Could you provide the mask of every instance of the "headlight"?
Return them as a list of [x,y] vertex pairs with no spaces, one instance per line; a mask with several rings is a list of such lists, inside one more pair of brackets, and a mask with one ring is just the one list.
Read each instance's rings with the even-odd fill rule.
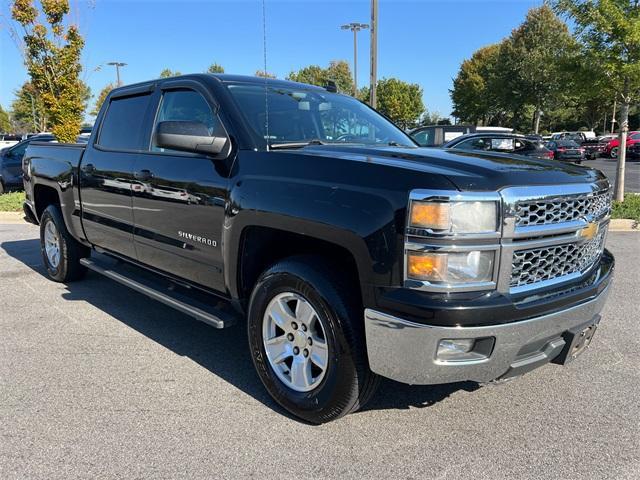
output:
[[495,257],[494,251],[478,251],[464,252],[425,252],[411,251],[407,252],[407,277],[412,280],[425,281],[431,283],[456,284],[491,282],[493,277],[493,269]]
[[410,226],[413,227],[430,229],[444,233],[461,234],[477,234],[497,232],[497,214],[498,206],[496,201],[461,201],[443,202],[412,200],[410,207]]

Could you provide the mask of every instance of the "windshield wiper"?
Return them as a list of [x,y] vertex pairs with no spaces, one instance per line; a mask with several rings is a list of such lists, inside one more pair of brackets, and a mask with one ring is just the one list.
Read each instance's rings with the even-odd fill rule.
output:
[[311,145],[325,145],[329,144],[319,139],[311,139],[313,140],[305,141],[280,143],[269,144],[269,149],[283,149],[300,148]]
[[399,143],[395,141],[391,141],[387,142],[388,147],[389,146],[396,147],[411,147],[410,145],[402,144]]

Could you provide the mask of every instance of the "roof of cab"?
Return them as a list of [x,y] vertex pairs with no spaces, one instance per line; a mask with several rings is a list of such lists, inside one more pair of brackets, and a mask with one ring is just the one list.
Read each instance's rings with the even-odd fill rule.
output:
[[156,84],[181,79],[197,79],[209,81],[213,78],[223,83],[240,83],[260,85],[267,85],[275,87],[300,88],[327,91],[323,87],[297,82],[287,80],[266,78],[246,75],[224,74],[197,73],[195,74],[188,74],[172,77],[153,79],[133,84],[129,84],[118,87],[112,90],[112,94],[128,90],[142,88]]

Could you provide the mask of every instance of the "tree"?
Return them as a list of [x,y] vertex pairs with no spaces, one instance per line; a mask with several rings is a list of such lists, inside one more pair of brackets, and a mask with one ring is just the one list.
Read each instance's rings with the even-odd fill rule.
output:
[[497,114],[499,109],[496,104],[495,97],[491,89],[498,59],[500,44],[494,44],[477,50],[470,59],[463,61],[458,74],[453,82],[453,88],[450,93],[454,109],[452,113],[462,121],[475,124],[480,123],[484,125],[490,124]]
[[273,79],[277,78],[276,75],[262,70],[257,70],[254,75],[254,76],[259,77]]
[[552,105],[565,84],[565,78],[563,64],[575,51],[575,42],[569,32],[567,25],[556,16],[550,7],[545,5],[530,9],[523,24],[513,32],[503,47],[503,55],[500,59],[502,65],[507,66],[508,76],[509,84],[517,86],[517,92],[511,92],[521,99],[522,103],[534,106],[533,131],[538,133],[542,111]]
[[161,71],[159,78],[168,78],[182,75],[180,71],[173,71],[167,68],[166,68]]
[[593,63],[599,65],[608,76],[617,93],[621,103],[620,114],[620,143],[615,190],[615,199],[622,202],[624,198],[624,181],[626,154],[626,141],[629,128],[629,114],[632,101],[640,97],[640,0],[553,0],[556,11],[571,18],[575,24],[577,37],[583,42],[586,51],[591,58]]
[[5,133],[11,131],[12,127],[8,113],[3,109],[1,105],[0,106],[0,132],[4,132]]
[[411,84],[395,78],[383,78],[377,82],[377,109],[392,120],[402,128],[405,129],[416,125],[425,110],[422,98],[423,92],[421,87],[417,84]]
[[90,113],[93,116],[97,116],[99,112],[101,107],[110,91],[116,88],[114,84],[110,83],[103,88],[97,98],[94,107]]
[[212,63],[208,68],[207,72],[210,73],[214,74],[217,73],[225,73],[225,71],[224,67],[216,63]]
[[329,81],[334,81],[340,93],[351,94],[353,91],[353,79],[348,62],[341,60],[337,61],[331,61],[327,68],[323,68],[317,65],[311,65],[290,73],[285,79],[324,87],[328,85]]
[[11,115],[16,130],[20,132],[42,132],[51,130],[50,120],[45,106],[39,94],[31,82],[26,82],[14,93],[15,97],[11,107]]
[[24,60],[33,86],[44,106],[52,126],[52,132],[60,142],[74,142],[80,130],[85,106],[86,88],[80,80],[81,67],[80,58],[84,42],[75,25],[65,26],[64,19],[69,12],[69,0],[41,0],[40,3],[46,23],[40,20],[41,15],[32,0],[14,0],[12,8],[12,18],[21,25],[24,31]]
[[442,122],[447,121],[449,125],[451,121],[447,118],[442,116],[439,112],[435,111],[431,112],[425,109],[425,110],[420,119],[419,122],[420,125],[436,125]]

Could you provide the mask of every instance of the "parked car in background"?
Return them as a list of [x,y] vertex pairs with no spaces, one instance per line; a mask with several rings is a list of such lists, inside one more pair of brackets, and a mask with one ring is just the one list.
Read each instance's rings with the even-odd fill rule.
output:
[[606,148],[607,141],[602,141],[601,137],[597,137],[593,131],[567,131],[563,132],[557,132],[551,135],[551,140],[572,140],[585,150],[585,159],[594,159],[603,154]]
[[577,141],[575,142],[580,143],[586,140],[598,138],[597,137],[594,131],[564,131],[562,132],[556,132],[551,135],[551,140],[567,139]]
[[565,139],[561,139],[557,140],[552,140],[546,144],[546,148],[552,152],[554,159],[578,163],[580,165],[585,158],[585,149],[573,140]]
[[453,149],[458,150],[508,153],[538,158],[550,159],[553,158],[553,153],[549,150],[540,142],[530,140],[521,135],[501,133],[475,133],[461,136],[443,145],[442,148]]
[[55,141],[54,135],[37,135],[25,140],[21,141],[9,147],[3,148],[0,152],[0,194],[10,190],[23,190],[22,160],[26,150],[30,143],[34,141],[39,141],[48,142]]
[[409,132],[410,136],[421,146],[426,147],[435,147],[440,146],[458,137],[471,133],[483,132],[484,133],[511,133],[514,129],[503,127],[480,126],[464,125],[434,125],[419,127]]
[[606,134],[599,137],[598,137],[601,142],[606,143],[618,137],[619,135],[616,133],[609,133],[611,134]]
[[[618,154],[619,146],[619,138],[620,137],[616,136],[608,142],[605,148],[605,153],[608,157],[613,158],[617,158]],[[640,143],[640,131],[630,131],[628,135],[626,144],[628,148],[637,143]]]
[[581,147],[585,149],[585,157],[588,159],[595,159],[599,157],[604,154],[608,141],[602,141],[599,136],[598,138],[590,138],[585,140],[581,143]]
[[12,146],[19,142],[21,139],[21,137],[17,135],[4,134],[0,134],[0,149]]
[[640,159],[640,143],[634,143],[629,147],[627,157],[628,160],[633,159]]

